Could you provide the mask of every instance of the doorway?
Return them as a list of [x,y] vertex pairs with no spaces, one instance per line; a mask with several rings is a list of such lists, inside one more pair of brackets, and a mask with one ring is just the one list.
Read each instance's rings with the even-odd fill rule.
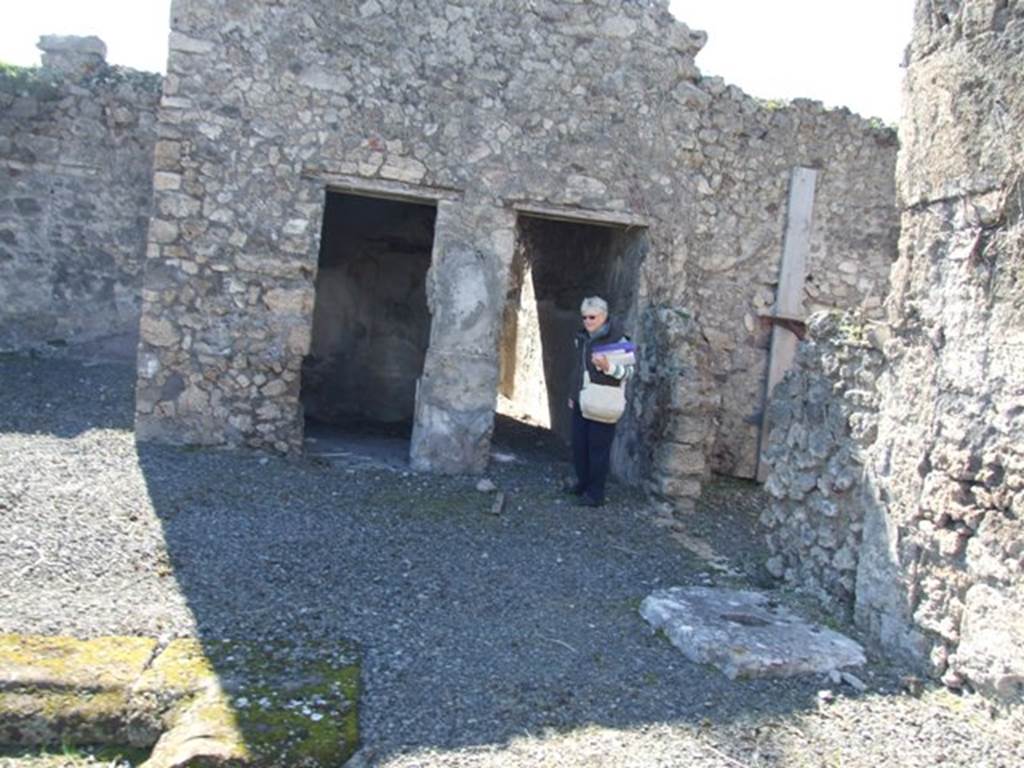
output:
[[360,438],[363,449],[373,452],[399,453],[406,462],[417,386],[429,341],[431,320],[426,297],[426,277],[431,261],[436,213],[435,205],[327,191],[324,211],[310,352],[303,362],[301,400],[305,415],[307,440],[322,454],[325,442],[337,449],[338,442]]
[[633,324],[639,266],[647,250],[647,229],[520,214],[517,225],[517,242],[503,319],[495,441],[506,447],[521,446],[524,434],[535,444],[565,446],[571,437],[571,413],[567,406],[575,357],[573,336],[580,327],[579,308],[583,297],[597,295],[608,300],[610,311],[628,331]]

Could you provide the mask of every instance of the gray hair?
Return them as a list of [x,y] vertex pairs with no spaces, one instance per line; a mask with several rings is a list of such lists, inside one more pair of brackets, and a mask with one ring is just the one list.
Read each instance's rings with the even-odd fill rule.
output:
[[608,315],[608,304],[603,298],[596,296],[583,298],[580,309],[581,312],[593,311],[601,313],[607,317]]

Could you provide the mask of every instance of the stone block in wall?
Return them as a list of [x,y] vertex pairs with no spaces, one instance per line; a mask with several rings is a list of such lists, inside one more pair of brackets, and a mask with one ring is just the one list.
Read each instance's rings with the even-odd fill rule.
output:
[[961,684],[969,679],[985,694],[997,701],[1009,704],[1018,704],[1024,701],[1024,603],[1024,593],[1018,588],[997,588],[985,583],[976,583],[967,590],[960,627],[960,641],[954,657],[947,660],[951,672],[946,682]]
[[102,67],[105,63],[107,48],[104,42],[96,36],[83,37],[72,36],[43,35],[36,46],[42,50],[41,62],[44,68],[59,71],[69,76],[80,77],[91,73]]

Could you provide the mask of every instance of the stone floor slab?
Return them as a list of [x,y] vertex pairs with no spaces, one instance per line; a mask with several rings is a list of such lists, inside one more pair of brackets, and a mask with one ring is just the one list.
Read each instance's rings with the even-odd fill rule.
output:
[[812,673],[827,673],[834,670],[863,665],[866,661],[863,648],[853,640],[835,631],[808,623],[761,592],[708,587],[675,587],[655,591],[643,601],[639,612],[654,630],[661,630],[692,662],[712,664],[732,679],[758,677],[784,677]]

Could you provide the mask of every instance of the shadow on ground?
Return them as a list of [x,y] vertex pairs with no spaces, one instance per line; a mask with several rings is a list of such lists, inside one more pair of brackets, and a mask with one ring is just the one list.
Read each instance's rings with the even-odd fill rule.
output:
[[[475,490],[477,478],[432,476],[317,457],[289,460],[245,453],[138,444],[137,459],[149,499],[136,500],[162,527],[167,562],[138,564],[141,569],[168,568],[167,590],[180,594],[193,624],[167,613],[170,633],[194,633],[211,648],[226,639],[330,646],[354,642],[362,657],[361,728],[364,758],[375,765],[404,754],[501,745],[521,737],[599,727],[628,731],[679,723],[695,729],[816,710],[821,679],[729,681],[718,671],[689,663],[661,636],[652,635],[638,613],[640,601],[656,587],[724,582],[652,523],[651,507],[631,488],[613,487],[607,507],[585,511],[571,506],[558,488],[568,467],[546,436],[502,421],[496,450],[506,458],[493,462],[489,475],[508,498],[503,514],[491,515],[492,496]],[[69,436],[97,427],[129,429],[131,369],[79,368],[67,361],[42,365],[7,360],[2,362],[39,406],[4,415],[1,430]],[[757,503],[749,503],[749,513],[733,512],[732,526],[752,525]],[[97,400],[97,391],[109,393],[110,409]],[[130,614],[115,630],[133,627]]]
[[606,508],[585,512],[571,506],[558,489],[568,466],[547,433],[503,420],[494,449],[504,460],[493,462],[489,475],[508,498],[503,515],[491,515],[492,496],[475,490],[476,478],[444,478],[359,463],[357,440],[334,460],[288,460],[139,444],[139,459],[155,512],[162,520],[171,567],[197,623],[199,636],[213,643],[226,637],[307,639],[318,644],[354,640],[361,650],[364,689],[360,713],[364,755],[376,764],[402,753],[425,753],[507,743],[518,737],[597,726],[625,730],[686,720],[696,726],[815,707],[820,680],[728,682],[718,671],[689,663],[661,636],[652,635],[637,611],[647,593],[660,586],[715,583],[716,575],[651,524],[648,504],[631,489],[616,487]]

